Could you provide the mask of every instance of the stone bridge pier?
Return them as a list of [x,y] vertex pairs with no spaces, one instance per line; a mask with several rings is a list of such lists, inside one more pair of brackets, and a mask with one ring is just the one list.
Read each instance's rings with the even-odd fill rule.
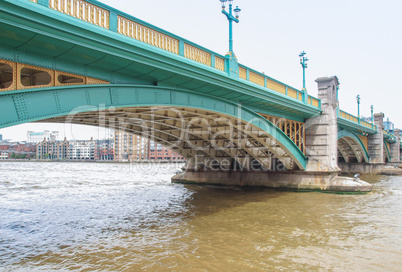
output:
[[318,83],[318,98],[321,99],[321,114],[305,120],[305,142],[307,162],[305,169],[293,169],[247,170],[247,171],[230,168],[225,170],[219,169],[215,170],[196,167],[197,163],[193,161],[189,161],[184,169],[184,172],[176,175],[172,178],[173,182],[181,183],[214,184],[236,186],[259,186],[285,190],[308,191],[351,192],[368,192],[372,189],[371,185],[359,179],[338,176],[340,169],[337,163],[337,156],[338,152],[337,139],[338,128],[337,119],[337,109],[338,105],[337,94],[337,89],[339,82],[336,76],[330,77],[319,78],[315,81]]
[[400,154],[401,156],[400,147],[400,131],[399,129],[395,129],[394,131],[395,141],[394,143],[390,144],[391,162],[394,163],[399,163],[400,161]]
[[377,127],[377,133],[372,135],[369,135],[368,140],[368,151],[370,158],[370,163],[373,164],[384,164],[385,161],[384,156],[384,147],[383,134],[384,124],[383,126],[384,113],[378,113],[374,114],[374,122]]

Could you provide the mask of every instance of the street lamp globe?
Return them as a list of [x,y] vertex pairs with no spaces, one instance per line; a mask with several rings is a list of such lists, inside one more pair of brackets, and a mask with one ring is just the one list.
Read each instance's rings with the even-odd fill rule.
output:
[[225,9],[226,4],[227,0],[220,0],[222,7],[222,9]]
[[241,9],[240,8],[239,9],[237,5],[236,8],[234,10],[236,19],[239,19],[239,17]]
[[233,0],[228,0],[230,6],[231,5],[233,4]]

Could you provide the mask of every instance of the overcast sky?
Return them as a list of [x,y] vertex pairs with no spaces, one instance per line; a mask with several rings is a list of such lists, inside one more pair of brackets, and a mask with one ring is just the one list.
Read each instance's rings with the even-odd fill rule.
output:
[[[234,25],[234,50],[240,63],[299,89],[302,89],[302,71],[298,56],[301,51],[306,51],[309,60],[306,79],[308,93],[317,97],[316,77],[337,75],[341,83],[339,95],[340,108],[352,114],[357,115],[356,95],[361,94],[361,115],[370,116],[370,105],[374,104],[374,112],[382,112],[394,122],[396,127],[402,127],[402,116],[400,112],[402,101],[400,82],[402,74],[402,0],[339,0],[335,1],[321,0],[258,0],[254,1],[235,0],[234,5],[242,9],[240,16],[240,23]],[[221,54],[228,52],[228,25],[226,17],[221,13],[220,0],[154,0],[150,1],[138,0],[102,0],[102,2],[187,39]],[[86,139],[92,136],[101,138],[109,133],[92,128],[68,127],[66,131],[64,125],[53,125],[28,124],[0,130],[4,137],[19,140],[26,140],[26,131],[59,130],[61,136]]]

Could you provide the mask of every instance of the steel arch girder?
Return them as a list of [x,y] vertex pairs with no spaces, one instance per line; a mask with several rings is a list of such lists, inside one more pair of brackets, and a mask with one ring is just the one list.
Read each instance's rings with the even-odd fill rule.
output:
[[282,150],[302,169],[306,168],[307,160],[301,150],[277,127],[251,109],[242,107],[242,105],[208,95],[197,93],[193,91],[167,87],[130,85],[124,84],[103,85],[82,85],[28,89],[0,93],[0,128],[36,121],[40,121],[56,117],[73,115],[81,112],[98,111],[113,108],[119,108],[149,106],[160,106],[185,107],[209,111],[237,118],[247,122],[249,126],[264,132],[279,145]]
[[357,159],[359,160],[358,154],[356,154],[356,150],[352,145],[351,147],[351,142],[352,142],[357,145],[362,154],[363,157],[365,162],[368,163],[369,161],[369,157],[368,152],[360,138],[355,134],[349,131],[343,130],[339,131],[337,136],[338,140],[344,138],[346,143],[349,144]]

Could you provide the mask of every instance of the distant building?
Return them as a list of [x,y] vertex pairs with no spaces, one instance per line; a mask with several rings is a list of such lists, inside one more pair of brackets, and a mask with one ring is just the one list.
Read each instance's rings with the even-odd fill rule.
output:
[[167,148],[160,144],[153,141],[150,141],[149,148],[149,160],[166,161],[183,161],[186,159],[170,149]]
[[44,140],[41,142],[37,144],[37,159],[41,159],[63,160],[68,159],[68,153],[69,143],[65,138],[64,141],[50,141]]
[[4,141],[3,140],[3,137],[1,133],[0,135],[0,142]]
[[90,141],[67,141],[67,138],[62,141],[50,141],[44,140],[37,144],[36,148],[37,152],[37,159],[62,160],[95,160],[95,142],[92,138]]
[[68,159],[71,160],[95,160],[95,142],[91,137],[91,141],[73,141],[69,142],[68,155]]
[[0,146],[0,160],[5,160],[9,159],[10,156],[11,158],[12,146],[12,145],[8,143],[1,143]]
[[386,119],[388,120],[383,123],[384,127],[384,130],[392,132],[394,131],[394,123],[390,121],[389,122],[389,118]]
[[0,146],[0,160],[13,159],[27,159],[34,158],[36,154],[36,145],[34,144],[20,143],[1,143]]
[[38,132],[28,131],[27,134],[27,142],[32,143],[39,143],[45,140],[49,142],[53,142],[58,140],[59,131],[53,131],[51,132],[47,130],[46,130],[42,132]]
[[114,144],[114,161],[126,161],[147,160],[148,158],[148,147],[149,143],[148,139],[129,133],[122,131],[115,131]]
[[104,161],[114,160],[114,140],[97,140],[95,146],[95,160],[99,160]]
[[372,123],[372,118],[370,117],[366,117],[362,116],[360,119],[363,121],[370,123]]
[[9,153],[8,152],[0,151],[0,160],[5,160],[9,159]]
[[117,161],[136,161],[145,160],[168,161],[184,161],[185,158],[176,153],[160,144],[142,137],[121,131],[115,131],[114,144],[114,149],[115,153],[114,160]]

